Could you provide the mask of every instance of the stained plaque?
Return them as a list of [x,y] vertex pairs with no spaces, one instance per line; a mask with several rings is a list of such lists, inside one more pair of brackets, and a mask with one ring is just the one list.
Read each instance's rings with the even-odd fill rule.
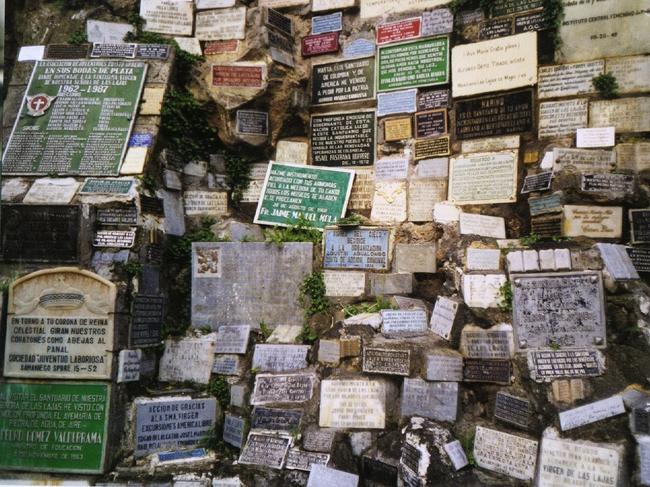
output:
[[251,400],[251,404],[283,403],[299,403],[307,401],[311,398],[315,382],[315,376],[307,374],[289,374],[281,375],[257,374],[255,380],[255,384]]
[[284,466],[284,461],[291,443],[291,438],[277,435],[268,435],[255,433],[251,433],[248,438],[237,463],[244,464],[258,465],[276,469],[280,469]]
[[366,269],[389,270],[389,248],[390,230],[386,228],[370,227],[360,227],[352,229],[325,229],[324,236],[323,267],[335,269]]
[[365,347],[363,351],[363,361],[362,370],[365,372],[392,375],[397,375],[408,376],[410,373],[410,350],[400,350],[380,348],[373,348]]
[[474,359],[468,358],[464,360],[463,373],[463,380],[470,382],[491,382],[508,385],[510,384],[511,376],[511,364],[509,360],[489,359]]
[[530,401],[507,393],[499,390],[496,395],[494,415],[496,419],[500,420],[527,430],[530,414]]
[[385,425],[385,390],[382,382],[369,380],[324,380],[321,384],[319,427],[341,428],[383,429]]
[[293,409],[278,409],[256,406],[253,411],[251,421],[251,429],[258,429],[276,431],[293,431],[298,429],[301,421],[302,414],[301,410]]

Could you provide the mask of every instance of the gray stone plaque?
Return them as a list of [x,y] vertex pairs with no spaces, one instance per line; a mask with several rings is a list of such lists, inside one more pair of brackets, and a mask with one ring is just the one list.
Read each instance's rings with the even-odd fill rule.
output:
[[313,464],[326,465],[329,461],[330,455],[325,453],[311,452],[293,448],[290,450],[287,456],[285,468],[295,470],[310,471]]
[[307,357],[310,347],[307,345],[280,345],[256,344],[253,356],[252,368],[262,372],[282,372],[299,370],[307,367]]
[[216,354],[245,354],[247,349],[250,332],[250,326],[245,325],[241,326],[228,326],[224,325],[219,327],[217,331],[217,337]]
[[135,456],[140,457],[155,451],[170,450],[194,446],[205,440],[214,427],[216,418],[216,398],[196,399],[171,397],[166,400],[136,399]]
[[301,403],[309,400],[312,396],[315,379],[314,375],[300,374],[272,375],[267,374],[257,374],[255,380],[255,384],[253,393],[250,404],[284,403]]
[[484,330],[476,326],[469,325],[464,327],[461,333],[460,351],[465,356],[469,358],[496,359],[509,359],[512,355],[514,350],[511,325],[503,324],[497,326],[493,329]]
[[318,464],[313,464],[311,468],[307,487],[358,487],[359,478],[357,475],[334,469]]
[[575,377],[579,378],[586,377],[592,377],[601,375],[604,369],[604,357],[599,351],[586,349],[574,349],[570,350],[558,350],[530,351],[527,358],[529,371],[531,378],[539,382],[550,381],[554,379]]
[[410,350],[399,350],[379,348],[369,348],[365,347],[363,351],[363,371],[365,372],[392,375],[399,375],[408,376],[410,373]]
[[510,384],[511,376],[511,363],[509,360],[489,359],[471,359],[469,358],[464,360],[463,377],[464,381],[471,382],[491,382],[508,385]]
[[309,429],[304,432],[302,442],[303,446],[306,450],[318,452],[330,452],[335,435],[335,430],[331,429]]
[[291,442],[291,438],[275,435],[268,435],[252,433],[251,432],[239,458],[239,463],[244,464],[259,465],[280,470],[283,466],[286,455]]
[[324,244],[323,267],[335,269],[360,269],[389,270],[390,266],[389,257],[389,251],[390,229],[373,227],[360,227],[351,229],[324,229]]
[[258,429],[276,431],[285,431],[290,432],[298,429],[301,421],[302,414],[302,410],[284,409],[277,409],[258,406],[254,408],[251,421],[251,429]]
[[513,286],[513,314],[515,330],[515,342],[519,349],[537,349],[558,345],[562,347],[606,347],[606,338],[603,287],[600,272],[585,271],[581,273],[562,273],[527,275],[510,275]]
[[420,416],[440,421],[448,421],[452,422],[456,420],[458,405],[458,382],[428,382],[418,378],[414,379],[405,378],[402,389],[401,416]]
[[105,225],[136,225],[138,221],[138,212],[136,206],[130,206],[128,207],[121,207],[101,208],[97,209],[96,217],[98,223]]
[[[286,243],[281,246],[263,243],[228,242],[224,243],[193,243],[192,256],[192,325],[197,326],[210,326],[215,329],[222,325],[250,325],[258,328],[260,322],[264,322],[272,328],[280,324],[303,325],[303,310],[298,303],[299,285],[312,270],[313,245],[309,243]],[[277,295],[280,288],[283,296]]]
[[240,375],[241,371],[240,370],[239,356],[230,354],[217,354],[213,364],[212,373],[216,374],[227,375]]
[[416,309],[410,310],[382,310],[381,313],[383,322],[382,329],[385,336],[396,336],[401,337],[425,335],[427,332],[427,315],[426,310]]
[[445,354],[439,353],[437,354],[431,354],[426,356],[426,379],[430,381],[463,381],[463,358],[458,354]]
[[224,419],[223,434],[223,440],[236,448],[241,448],[244,442],[246,422],[244,418],[236,416],[230,414],[226,414]]
[[524,429],[528,429],[528,424],[530,412],[530,402],[525,399],[517,397],[501,391],[499,391],[496,396],[494,416],[497,419]]

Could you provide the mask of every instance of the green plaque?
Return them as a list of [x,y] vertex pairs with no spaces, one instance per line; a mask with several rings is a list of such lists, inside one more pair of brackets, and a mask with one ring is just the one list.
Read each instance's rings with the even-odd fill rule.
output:
[[412,41],[378,48],[377,91],[386,91],[407,88],[444,84],[449,81],[449,37],[438,37]]
[[290,164],[270,163],[267,172],[255,217],[255,223],[282,226],[289,226],[297,223],[301,217],[306,219],[319,229],[335,223],[344,216],[354,176],[353,170],[327,168]]
[[88,473],[103,473],[107,434],[110,394],[109,385],[100,383],[8,383],[0,384],[0,469],[51,472]]
[[135,182],[133,179],[109,179],[87,178],[79,192],[83,194],[91,193],[108,194],[128,194],[133,186]]
[[141,62],[105,60],[98,61],[78,60],[47,60],[37,61],[3,158],[3,173],[17,175],[27,174],[42,175],[55,173],[59,175],[117,175],[127,146],[128,137],[134,121],[146,73],[146,65]]

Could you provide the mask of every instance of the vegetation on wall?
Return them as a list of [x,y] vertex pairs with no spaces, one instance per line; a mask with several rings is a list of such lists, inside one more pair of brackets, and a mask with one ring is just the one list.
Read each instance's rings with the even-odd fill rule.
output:
[[594,87],[598,92],[600,97],[607,99],[614,99],[619,97],[619,86],[616,78],[613,74],[609,73],[603,73],[603,74],[593,77],[592,82]]
[[296,224],[286,227],[272,227],[264,230],[264,234],[266,242],[281,245],[286,242],[311,242],[315,245],[321,244],[322,236],[322,232],[313,227],[312,223],[300,214]]
[[226,183],[231,191],[231,201],[236,204],[241,201],[244,192],[248,187],[250,183],[251,166],[249,162],[246,158],[231,152],[225,152],[223,155],[225,161]]
[[78,45],[83,44],[88,42],[87,34],[85,30],[78,30],[73,32],[69,35],[68,42],[69,44]]

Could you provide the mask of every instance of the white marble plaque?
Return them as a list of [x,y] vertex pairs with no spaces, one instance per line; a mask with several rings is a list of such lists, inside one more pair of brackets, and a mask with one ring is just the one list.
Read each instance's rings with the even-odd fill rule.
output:
[[215,216],[222,216],[228,214],[228,193],[224,191],[184,191],[184,202],[185,214],[188,216],[210,215]]
[[518,156],[516,151],[506,151],[498,153],[482,154],[474,154],[450,158],[448,201],[457,205],[470,204],[511,203],[516,201],[517,171]]
[[279,140],[276,146],[276,153],[274,162],[281,163],[306,164],[308,159],[308,154],[309,144],[306,142],[287,140]]
[[469,463],[464,450],[459,440],[455,440],[445,444],[444,449],[447,454],[453,465],[455,470],[457,471],[465,467]]
[[358,475],[327,467],[327,466],[319,464],[312,464],[307,484],[307,487],[358,487],[359,478]]
[[193,1],[179,0],[141,0],[140,5],[140,15],[145,21],[144,31],[147,31],[173,35],[188,36],[192,36],[194,18],[193,5]]
[[593,238],[620,238],[622,234],[622,221],[623,211],[622,207],[613,206],[609,207],[601,206],[571,205],[563,205],[562,235],[568,237],[574,237],[583,236]]
[[447,4],[450,0],[405,0],[400,2],[396,2],[388,0],[360,0],[360,16],[362,19],[380,16],[387,14],[395,14],[408,11],[419,11]]
[[124,43],[124,39],[127,34],[134,31],[133,25],[125,23],[110,22],[88,19],[86,23],[86,29],[87,39],[89,43],[117,44]]
[[37,204],[41,203],[52,204],[68,204],[75,195],[80,185],[74,178],[42,178],[35,180],[23,200],[23,203]]
[[617,133],[626,132],[645,132],[650,131],[650,97],[637,97],[633,98],[625,98],[613,100],[592,101],[589,106],[589,127],[605,127],[614,126]]
[[371,214],[370,218],[374,221],[384,223],[399,223],[405,221],[407,217],[407,195],[406,182],[402,181],[377,181],[375,184]]
[[595,244],[601,255],[606,269],[614,280],[628,280],[639,279],[640,277],[630,257],[626,251],[625,246],[617,244],[601,243]]
[[356,0],[312,0],[311,11],[316,12],[331,10],[348,8],[356,5]]
[[438,421],[442,421],[455,422],[458,408],[458,382],[428,382],[418,378],[412,379],[408,378],[404,378],[402,387],[401,416],[415,416],[424,417]]
[[479,467],[487,469],[522,480],[532,480],[534,476],[537,457],[538,442],[533,440],[495,430],[477,426],[475,435],[473,451],[476,462]]
[[636,439],[638,444],[639,470],[639,474],[641,485],[650,486],[650,436],[646,435],[644,436],[638,436]]
[[576,147],[581,148],[611,147],[615,145],[615,127],[600,127],[598,128],[583,128],[577,129],[576,136]]
[[383,322],[382,327],[382,332],[388,336],[418,336],[426,333],[427,327],[427,312],[421,309],[399,310],[386,310],[381,310],[381,314]]
[[539,108],[539,123],[538,132],[539,138],[554,137],[573,135],[578,128],[586,127],[588,122],[588,114],[589,104],[588,100],[584,98],[561,101],[540,103]]
[[409,168],[409,159],[405,158],[380,158],[375,163],[375,180],[399,180],[408,178]]
[[595,422],[625,413],[625,407],[621,396],[616,395],[611,397],[559,413],[559,418],[562,431],[566,431]]
[[486,152],[506,150],[507,149],[518,149],[520,146],[520,135],[509,135],[506,136],[483,138],[468,140],[463,140],[461,143],[461,153],[467,153]]
[[319,427],[377,429],[383,429],[385,425],[385,390],[382,382],[369,380],[323,380],[321,384]]
[[500,249],[494,249],[472,248],[471,247],[466,249],[466,266],[468,270],[485,271],[500,270],[500,265],[501,253]]
[[463,295],[465,302],[469,307],[488,308],[497,308],[500,301],[499,289],[507,280],[505,275],[501,274],[467,274],[463,276]]
[[528,32],[520,34],[479,42],[459,45],[452,49],[452,93],[454,98],[471,95],[511,89],[535,84],[537,80],[537,32]]
[[169,339],[165,341],[165,350],[159,364],[159,381],[164,382],[182,382],[187,381],[205,384],[209,382],[213,364],[216,344],[216,334],[212,333],[198,338],[186,338],[176,341]]
[[365,294],[367,277],[365,272],[357,271],[324,270],[323,274],[326,291],[326,296],[331,297],[360,297]]
[[409,89],[407,90],[397,91],[386,93],[377,93],[377,116],[382,117],[387,115],[403,113],[412,113],[416,112],[417,106],[416,101],[417,89]]
[[453,31],[453,15],[450,9],[443,8],[422,12],[422,21],[421,34],[423,37],[449,33]]
[[608,172],[616,167],[616,156],[613,151],[605,150],[593,150],[565,148],[553,148],[553,167],[555,171],[564,170],[568,170],[580,172]]
[[423,222],[432,221],[433,217],[433,210],[436,204],[445,200],[447,193],[447,179],[441,178],[435,178],[425,179],[410,179],[408,183],[408,211],[407,220],[413,222]]
[[650,56],[644,55],[639,56],[629,56],[617,58],[611,58],[606,60],[606,72],[612,74],[617,80],[619,93],[633,93],[650,91]]
[[418,178],[448,178],[448,169],[449,159],[445,157],[442,158],[426,159],[418,161],[414,169],[413,177]]
[[196,24],[195,37],[202,41],[241,39],[245,39],[246,23],[246,7],[236,7],[204,11],[196,13]]
[[118,383],[138,381],[140,378],[140,367],[142,351],[139,349],[135,350],[121,350],[118,359],[118,374],[117,381]]
[[251,326],[247,325],[232,325],[234,326],[221,325],[217,331],[215,353],[226,354],[245,354],[248,344]]
[[538,98],[543,99],[588,94],[593,93],[595,89],[592,82],[592,78],[603,73],[605,64],[604,60],[596,60],[596,61],[548,66],[540,66],[538,72]]
[[506,239],[505,222],[504,218],[484,215],[460,212],[460,234],[471,235],[471,234],[498,239]]
[[458,302],[443,296],[439,296],[434,307],[431,317],[430,323],[430,327],[433,332],[445,339],[449,341],[459,305]]
[[281,372],[299,370],[307,367],[307,354],[310,348],[308,345],[286,345],[256,344],[253,355],[252,364],[252,368],[262,372]]
[[235,0],[195,0],[196,9],[199,10],[212,9],[233,7],[236,4]]

